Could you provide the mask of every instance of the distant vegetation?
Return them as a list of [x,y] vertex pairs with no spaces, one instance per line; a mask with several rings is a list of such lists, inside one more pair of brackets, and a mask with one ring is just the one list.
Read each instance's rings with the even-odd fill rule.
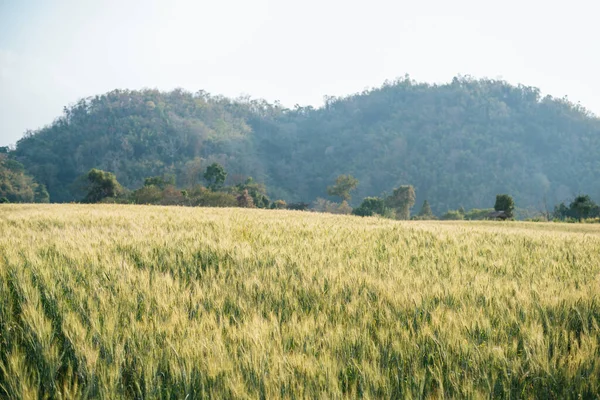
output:
[[43,203],[49,201],[49,195],[45,187],[35,182],[33,178],[26,173],[24,166],[20,163],[9,157],[7,153],[0,152],[0,203],[34,203],[32,202]]
[[[411,215],[416,196],[412,185],[403,185],[393,190],[391,195],[380,197],[366,197],[354,210],[348,203],[350,192],[360,183],[352,175],[342,175],[337,178],[334,184],[328,187],[328,195],[340,198],[343,202],[339,203],[318,197],[312,204],[304,203],[288,203],[281,199],[272,201],[268,196],[266,187],[249,177],[245,182],[232,186],[223,185],[228,173],[219,163],[212,163],[206,170],[203,175],[208,187],[199,184],[182,190],[175,187],[175,176],[168,175],[145,178],[143,187],[130,191],[123,189],[113,173],[92,169],[78,179],[78,185],[82,191],[81,203],[107,203],[220,207],[264,208],[277,209],[304,210],[336,214],[352,214],[365,217],[376,216],[400,220],[433,220],[439,218],[431,210],[429,203],[426,199],[417,214]],[[548,211],[539,211],[532,218],[526,210],[516,210],[513,198],[507,194],[498,194],[493,208],[466,210],[462,207],[457,210],[450,210],[439,217],[443,220],[466,220],[515,219],[515,212],[521,212],[518,218],[539,221],[600,222],[600,207],[587,195],[578,195],[567,207],[564,202],[555,207],[552,214]],[[0,197],[0,203],[9,203],[8,199]],[[494,212],[501,212],[500,216],[496,216]]]
[[600,274],[600,225],[437,222],[417,221],[410,223],[378,219],[282,211],[100,205],[2,205],[0,214],[0,399],[98,399],[361,398],[404,399],[452,398],[596,399],[600,393],[598,278]]
[[573,199],[573,201],[567,206],[564,202],[556,206],[554,210],[554,218],[562,220],[573,220],[580,221],[588,219],[595,219],[600,218],[600,207],[587,195],[579,195]]
[[387,197],[394,189],[404,185],[412,185],[415,190],[415,204],[421,205],[426,199],[433,214],[440,216],[457,209],[483,209],[494,205],[493,200],[498,193],[509,193],[520,208],[541,211],[569,201],[582,192],[600,200],[600,120],[567,100],[541,96],[538,89],[522,86],[515,87],[501,81],[481,80],[460,77],[443,86],[417,83],[407,78],[387,83],[378,88],[342,98],[327,98],[323,108],[301,107],[290,109],[258,100],[241,99],[233,100],[200,92],[194,94],[179,90],[165,93],[154,90],[133,91],[119,90],[80,101],[69,108],[49,126],[26,134],[10,154],[37,182],[46,187],[53,202],[79,201],[81,192],[76,180],[93,168],[113,173],[124,188],[132,190],[142,187],[147,176],[173,176],[176,188],[183,189],[206,183],[202,175],[208,166],[218,162],[228,173],[224,185],[233,186],[245,183],[249,176],[266,187],[270,198],[281,199],[289,204],[312,203],[319,198],[322,207],[332,207],[325,203],[329,188],[341,175],[350,175],[359,180],[349,199],[350,190],[340,192],[338,198],[356,209],[366,197]]

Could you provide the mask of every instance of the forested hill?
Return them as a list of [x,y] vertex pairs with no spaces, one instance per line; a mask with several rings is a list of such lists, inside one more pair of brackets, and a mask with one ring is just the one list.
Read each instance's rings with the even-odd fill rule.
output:
[[215,161],[224,165],[233,183],[249,176],[266,184],[272,197],[293,201],[311,201],[318,197],[326,197],[326,188],[341,174],[353,174],[360,182],[354,195],[355,203],[366,196],[377,195],[403,184],[415,185],[418,205],[426,198],[436,213],[459,207],[492,207],[496,193],[510,193],[519,207],[540,208],[545,198],[549,207],[578,193],[600,198],[600,120],[568,101],[549,97],[542,98],[537,88],[510,85],[501,81],[459,78],[445,85],[430,85],[402,79],[372,90],[343,98],[328,98],[324,107],[287,109],[262,101],[216,97],[201,92],[193,94],[178,90],[166,93],[154,90],[134,91],[119,90],[78,102],[51,125],[26,135],[18,144],[12,156],[22,163],[36,180],[47,187],[51,200],[57,202],[74,200],[73,181],[93,167],[114,172],[123,185],[132,188],[140,186],[144,178],[165,173],[174,173],[180,186],[201,182],[203,168]]

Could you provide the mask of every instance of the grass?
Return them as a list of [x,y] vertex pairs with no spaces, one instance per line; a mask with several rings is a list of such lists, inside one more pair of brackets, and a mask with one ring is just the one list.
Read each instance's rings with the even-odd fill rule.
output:
[[206,398],[599,398],[600,386],[600,226],[511,222],[412,222],[283,211],[102,205],[1,205],[0,210],[0,398],[99,398],[103,399]]

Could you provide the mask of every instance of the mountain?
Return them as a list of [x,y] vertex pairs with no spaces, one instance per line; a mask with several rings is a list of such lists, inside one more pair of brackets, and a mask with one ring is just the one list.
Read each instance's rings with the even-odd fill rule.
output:
[[118,90],[81,101],[70,107],[49,126],[27,134],[12,153],[38,181],[47,187],[53,202],[76,200],[73,182],[92,167],[112,171],[124,186],[131,188],[141,186],[145,177],[166,173],[175,175],[180,186],[200,182],[203,169],[212,162],[222,163],[229,172],[228,177],[234,184],[249,176],[267,185],[271,197],[294,201],[309,201],[326,196],[326,188],[341,174],[352,174],[360,181],[352,203],[357,204],[363,197],[381,194],[403,184],[415,185],[418,205],[426,198],[436,214],[455,208],[491,207],[497,193],[510,193],[519,207],[541,208],[545,201],[549,207],[581,192],[600,198],[600,120],[580,106],[563,99],[541,96],[539,89],[493,80],[477,80],[460,76],[448,84],[436,85],[414,82],[407,77],[361,93],[341,98],[328,98],[322,108],[304,107],[289,109],[260,100],[240,99],[233,100],[200,92],[193,94],[179,89],[171,92]]

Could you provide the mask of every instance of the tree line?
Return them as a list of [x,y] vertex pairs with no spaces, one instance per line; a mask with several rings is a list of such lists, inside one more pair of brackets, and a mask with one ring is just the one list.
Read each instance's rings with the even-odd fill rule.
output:
[[[226,187],[225,182],[228,174],[224,167],[218,163],[213,163],[207,167],[202,175],[205,185],[198,184],[189,188],[176,188],[175,177],[166,175],[146,178],[142,187],[132,191],[123,188],[113,173],[96,169],[92,169],[78,179],[81,192],[85,194],[81,201],[85,203],[119,203],[219,207],[233,207],[273,209],[307,210],[338,214],[351,214],[364,217],[375,216],[400,220],[430,220],[437,219],[426,199],[417,215],[411,216],[411,210],[415,204],[416,194],[413,185],[402,185],[394,189],[391,194],[378,197],[365,197],[358,207],[353,209],[348,203],[352,197],[351,193],[358,187],[359,181],[351,175],[339,175],[333,185],[327,187],[328,195],[340,199],[339,203],[318,197],[312,204],[302,202],[289,204],[284,200],[280,199],[273,201],[269,198],[264,184],[257,183],[250,177],[243,182]],[[501,194],[496,196],[496,202],[493,210],[500,211],[508,218],[512,219],[515,205],[511,195]],[[472,210],[468,212],[462,211],[462,218],[443,217],[442,219],[481,219],[491,219],[489,210]]]
[[576,221],[581,221],[589,219],[597,219],[600,223],[600,206],[593,201],[590,196],[585,194],[576,196],[567,206],[564,201],[562,202],[554,208],[553,217],[558,220],[569,221],[571,222]]
[[[215,162],[208,166],[202,175],[192,179],[196,184],[184,189],[178,189],[174,175],[162,175],[145,178],[142,187],[132,191],[125,188],[119,183],[114,173],[94,168],[78,178],[73,186],[74,192],[85,193],[79,200],[84,203],[119,203],[221,207],[234,207],[307,210],[339,214],[351,214],[359,216],[378,216],[401,220],[475,220],[494,219],[493,211],[502,211],[508,219],[514,219],[515,205],[512,195],[497,194],[494,208],[466,210],[462,207],[448,211],[438,217],[433,212],[428,200],[424,200],[419,213],[410,215],[416,199],[415,188],[411,185],[402,185],[394,189],[390,195],[384,194],[379,197],[370,196],[363,199],[358,207],[352,208],[349,203],[352,198],[351,194],[359,185],[358,179],[351,175],[339,175],[333,185],[327,186],[327,195],[339,198],[340,203],[318,197],[312,204],[303,202],[289,203],[281,199],[271,201],[266,186],[249,177],[234,185],[225,186],[228,173],[222,165]],[[43,185],[36,183],[32,177],[27,175],[22,164],[8,157],[8,151],[0,147],[0,203],[49,203],[49,194]],[[554,207],[553,213],[540,211],[536,219],[574,222],[589,221],[600,222],[600,206],[593,201],[589,195],[578,195],[569,204],[562,202]],[[198,183],[202,178],[205,185]]]

